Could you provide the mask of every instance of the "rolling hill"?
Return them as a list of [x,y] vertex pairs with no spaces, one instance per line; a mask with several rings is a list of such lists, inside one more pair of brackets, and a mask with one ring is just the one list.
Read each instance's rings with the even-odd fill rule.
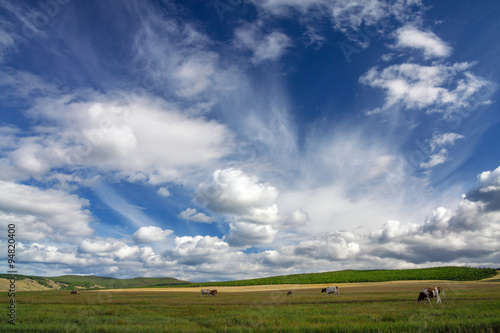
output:
[[[16,275],[16,289],[20,291],[25,290],[56,290],[60,289],[67,290],[71,290],[75,288],[86,289],[107,289],[128,288],[151,287],[157,287],[188,284],[189,282],[168,277],[158,278],[153,278],[139,277],[128,279],[119,279],[107,277],[79,275],[67,275],[56,277],[45,277]],[[0,274],[0,290],[7,290],[9,285],[5,282],[10,275]]]
[[[394,270],[347,270],[317,273],[310,273],[231,281],[193,283],[168,277],[154,278],[139,277],[128,279],[119,279],[107,277],[79,275],[67,275],[56,277],[46,277],[17,275],[16,280],[16,287],[17,291],[28,290],[71,290],[75,288],[86,289],[110,289],[160,287],[194,287],[215,285],[220,286],[244,286],[267,285],[294,284],[341,283],[374,282],[413,280],[440,280],[463,281],[474,281],[491,278],[497,275],[497,270],[492,268],[454,267],[438,267],[434,268]],[[0,290],[8,290],[8,275],[0,273]]]

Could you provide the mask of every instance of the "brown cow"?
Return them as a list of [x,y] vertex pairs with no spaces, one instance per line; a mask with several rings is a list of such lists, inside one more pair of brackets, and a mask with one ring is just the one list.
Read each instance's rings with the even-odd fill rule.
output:
[[215,290],[210,290],[209,295],[210,296],[216,296],[217,294],[217,290],[213,289]]
[[291,290],[290,289],[287,293],[287,295],[292,295],[295,293]]
[[79,290],[75,289],[71,291],[70,294],[73,295],[80,295],[80,294]]
[[420,291],[419,298],[418,296],[417,302],[420,303],[424,300],[428,299],[427,300],[431,303],[430,298],[436,297],[437,299],[437,304],[441,304],[441,294],[444,299],[444,292],[441,287],[436,287],[432,288],[426,287]]

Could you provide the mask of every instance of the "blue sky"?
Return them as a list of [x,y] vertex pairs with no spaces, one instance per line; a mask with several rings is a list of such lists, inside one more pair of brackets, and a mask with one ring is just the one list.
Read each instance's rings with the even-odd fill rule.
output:
[[3,225],[16,224],[18,273],[43,275],[92,274],[122,278],[138,276],[169,276],[193,281],[224,280],[344,269],[407,268],[449,265],[500,266],[500,140],[498,103],[500,4],[496,1],[456,1],[382,0],[331,1],[321,0],[109,1],[44,0],[0,2],[0,220]]

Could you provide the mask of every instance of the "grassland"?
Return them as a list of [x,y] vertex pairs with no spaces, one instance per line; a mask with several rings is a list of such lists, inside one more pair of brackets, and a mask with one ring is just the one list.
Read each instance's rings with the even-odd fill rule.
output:
[[[215,297],[202,297],[196,292],[183,292],[174,288],[129,290],[125,292],[115,290],[85,291],[79,296],[71,295],[66,291],[51,291],[21,292],[16,294],[17,325],[9,325],[5,318],[0,324],[0,331],[27,332],[500,332],[500,280],[494,278],[488,280],[468,282],[458,281],[407,281],[364,283],[340,283],[341,296],[326,296],[320,293],[320,289],[298,284],[294,294],[289,296],[277,286],[271,291],[265,291],[220,293]],[[416,299],[421,288],[427,286],[439,285],[444,288],[446,296],[442,304],[417,303]],[[0,302],[8,304],[8,296],[2,295]]]

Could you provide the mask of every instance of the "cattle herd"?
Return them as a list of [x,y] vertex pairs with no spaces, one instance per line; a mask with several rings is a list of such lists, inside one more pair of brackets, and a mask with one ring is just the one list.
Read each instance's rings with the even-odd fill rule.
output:
[[[420,303],[424,300],[428,300],[431,304],[430,298],[437,298],[437,304],[441,304],[441,299],[444,298],[444,292],[441,287],[436,287],[432,288],[426,287],[420,291],[419,298],[418,296],[417,302]],[[322,294],[323,292],[327,296],[331,294],[338,296],[340,296],[340,291],[338,285],[333,287],[328,287],[320,289]],[[206,289],[201,289],[201,296],[205,295],[210,296],[217,296],[217,290],[213,289],[214,290]],[[295,291],[291,290],[288,290],[286,295],[293,295]]]

